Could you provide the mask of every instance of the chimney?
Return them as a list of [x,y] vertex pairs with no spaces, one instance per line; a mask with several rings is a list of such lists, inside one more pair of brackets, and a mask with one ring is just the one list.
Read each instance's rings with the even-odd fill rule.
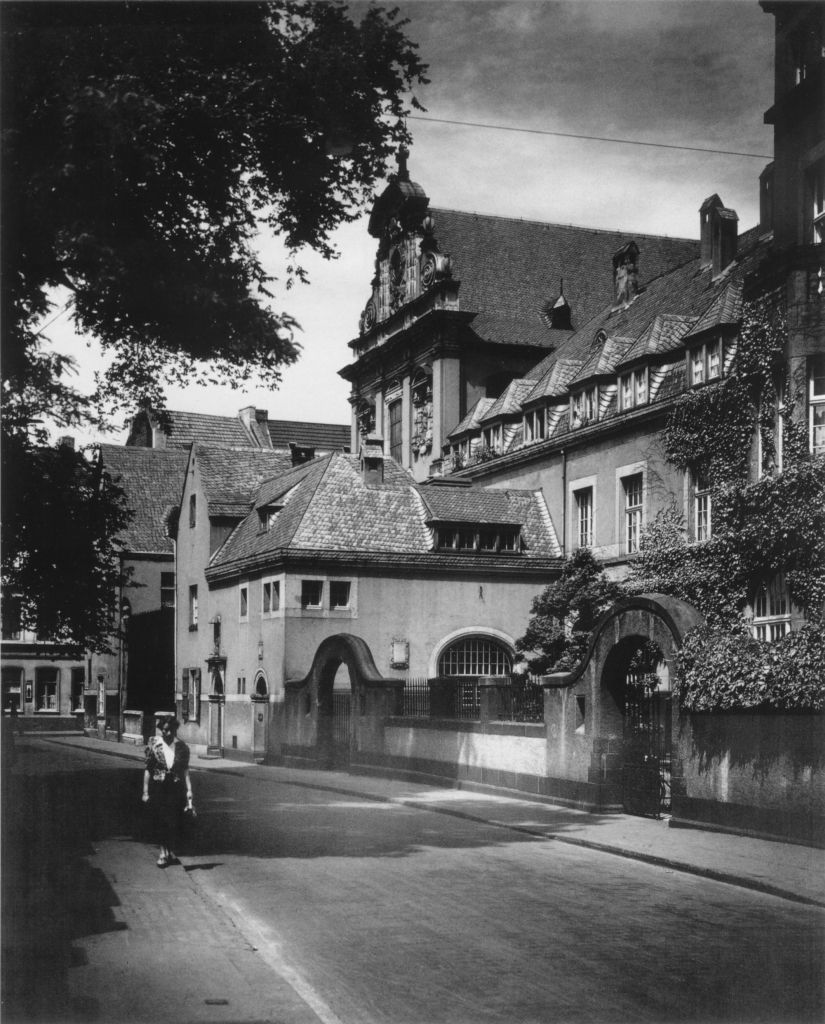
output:
[[759,206],[760,210],[759,229],[760,236],[766,234],[773,230],[773,199],[774,177],[774,163],[772,162],[765,167],[759,178]]
[[640,292],[638,266],[639,249],[635,241],[631,241],[613,254],[614,305],[620,307],[629,305]]
[[364,439],[360,452],[361,469],[363,482],[368,485],[380,484],[384,483],[384,461],[383,438],[371,435]]
[[73,451],[75,448],[75,440],[73,436],[69,435],[63,435],[58,438],[58,445],[59,447],[68,449]]
[[700,260],[703,268],[711,268],[712,277],[716,277],[729,265],[736,255],[738,243],[738,216],[734,210],[725,208],[719,196],[715,194],[704,201],[700,209]]
[[292,466],[297,466],[312,460],[315,458],[315,448],[306,446],[300,446],[293,442],[289,442]]
[[161,424],[153,421],[151,424],[151,446],[153,449],[158,448],[165,448],[167,445],[167,435]]
[[263,409],[257,409],[253,406],[249,406],[240,410],[238,415],[242,424],[257,447],[262,448],[272,448],[272,443],[268,428],[268,411]]

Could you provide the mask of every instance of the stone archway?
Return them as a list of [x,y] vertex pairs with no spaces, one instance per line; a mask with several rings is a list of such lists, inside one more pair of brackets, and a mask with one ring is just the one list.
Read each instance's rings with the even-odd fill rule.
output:
[[[315,654],[309,673],[302,679],[285,682],[285,731],[284,756],[328,768],[346,767],[355,750],[378,745],[375,733],[382,728],[383,719],[395,710],[403,689],[403,680],[383,678],[375,665],[370,649],[362,638],[348,634],[337,634],[322,641]],[[349,701],[335,698],[344,696],[339,689],[336,695],[335,678],[342,666],[346,668],[350,682]]]
[[[600,619],[592,633],[585,658],[574,671],[545,677],[549,688],[556,691],[550,731],[557,738],[556,769],[566,779],[575,779],[587,797],[587,802],[604,809],[628,809],[627,791],[631,785],[641,785],[645,763],[650,771],[659,770],[659,761],[666,763],[668,785],[676,792],[681,776],[679,760],[669,748],[678,711],[676,703],[664,698],[675,672],[675,657],[687,632],[704,621],[702,615],[690,604],[662,594],[645,594],[618,603]],[[633,678],[635,655],[644,649],[653,652],[651,664],[641,667],[642,680]],[[654,804],[639,800],[638,813],[652,813]],[[659,784],[651,773],[648,782],[659,794]],[[643,750],[640,739],[650,740],[649,749]],[[668,745],[654,749],[653,738]],[[629,773],[636,762],[638,767],[631,780]],[[634,715],[640,728],[632,728]]]

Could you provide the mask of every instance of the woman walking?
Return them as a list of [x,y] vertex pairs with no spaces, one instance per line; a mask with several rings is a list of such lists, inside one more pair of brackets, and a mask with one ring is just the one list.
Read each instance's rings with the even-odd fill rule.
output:
[[189,768],[190,752],[187,744],[177,738],[179,722],[172,716],[163,719],[160,736],[153,737],[146,749],[146,763],[144,773],[142,801],[147,803],[152,814],[160,850],[157,866],[163,868],[179,862],[174,850],[179,848],[181,821],[184,809],[193,810],[193,795]]

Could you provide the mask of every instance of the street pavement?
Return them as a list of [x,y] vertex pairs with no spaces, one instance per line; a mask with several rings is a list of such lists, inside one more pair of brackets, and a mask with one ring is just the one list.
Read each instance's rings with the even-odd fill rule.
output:
[[[159,871],[123,805],[124,787],[131,787],[143,750],[75,736],[22,740],[16,767],[4,775],[4,878],[18,878],[18,888],[3,894],[4,1021],[155,1021],[164,1016],[177,1021],[361,1024],[344,994],[341,1008],[330,999],[334,985],[309,984],[283,945],[283,931],[275,932],[226,869],[204,857],[183,858],[187,867]],[[792,904],[825,907],[825,851],[737,835],[693,829],[670,829],[667,822],[619,815],[598,816],[529,799],[336,772],[305,771],[194,758],[196,795],[201,774],[213,776],[212,794],[223,792],[218,784],[252,786],[257,794],[278,786],[316,801],[326,793],[343,808],[349,796],[359,804],[436,813],[482,827],[486,836],[510,837],[601,853],[678,872],[777,897]],[[282,917],[301,936],[301,900],[290,911],[285,900]],[[43,846],[36,825],[47,819],[54,840]],[[99,793],[99,764],[109,761],[106,791]],[[66,775],[55,776],[53,768],[65,756]],[[14,797],[25,785],[28,807]],[[318,856],[327,849],[330,835],[322,835]],[[404,942],[403,930],[391,932],[395,944]],[[364,1020],[384,1019],[364,1010]],[[262,887],[260,902],[273,898]],[[821,998],[809,1004],[821,1009]]]

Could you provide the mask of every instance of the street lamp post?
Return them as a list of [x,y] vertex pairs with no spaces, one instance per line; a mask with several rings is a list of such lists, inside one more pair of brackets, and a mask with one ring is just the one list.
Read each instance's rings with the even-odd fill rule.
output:
[[129,599],[122,599],[120,610],[120,663],[118,677],[118,742],[122,742],[124,731],[124,701],[127,690],[128,656],[128,626],[131,615],[131,605]]

